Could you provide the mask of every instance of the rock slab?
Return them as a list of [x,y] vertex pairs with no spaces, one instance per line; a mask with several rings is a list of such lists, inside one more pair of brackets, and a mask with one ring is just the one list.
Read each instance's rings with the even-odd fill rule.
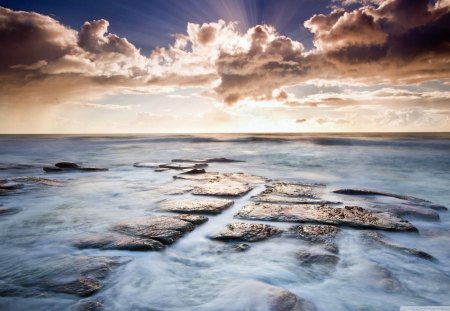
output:
[[324,205],[311,205],[307,204],[295,205],[271,204],[265,203],[250,203],[238,212],[235,216],[242,219],[270,221],[299,222],[305,222],[320,223],[334,225],[340,225],[368,229],[370,228],[399,231],[418,231],[415,227],[407,221],[397,216],[386,213],[379,213],[373,212],[358,206],[345,206],[345,208],[341,208]]

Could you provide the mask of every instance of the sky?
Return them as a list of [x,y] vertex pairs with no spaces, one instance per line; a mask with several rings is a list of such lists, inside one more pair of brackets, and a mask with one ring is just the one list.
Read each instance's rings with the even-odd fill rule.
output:
[[450,0],[163,0],[96,0],[0,1],[0,133],[215,133],[266,132],[450,132]]

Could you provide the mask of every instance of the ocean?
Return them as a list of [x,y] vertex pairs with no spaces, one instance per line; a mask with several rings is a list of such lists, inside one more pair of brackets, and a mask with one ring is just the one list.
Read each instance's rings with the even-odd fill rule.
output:
[[[130,259],[102,279],[103,287],[87,299],[100,301],[107,310],[184,310],[292,310],[273,301],[280,291],[285,290],[314,304],[317,310],[398,310],[402,306],[420,305],[425,306],[450,305],[450,217],[448,211],[438,211],[439,221],[409,216],[404,217],[417,228],[418,232],[381,232],[384,236],[398,244],[431,254],[436,260],[429,260],[377,244],[366,243],[361,236],[364,230],[344,226],[336,239],[339,261],[335,266],[301,265],[295,253],[313,246],[302,240],[279,237],[249,244],[251,248],[243,252],[230,251],[228,242],[210,240],[210,236],[235,220],[234,215],[254,196],[264,190],[264,184],[256,185],[249,193],[234,199],[234,205],[209,220],[162,251],[140,251],[80,249],[73,246],[73,240],[85,234],[108,233],[112,224],[135,217],[164,214],[157,208],[160,201],[172,197],[193,197],[189,193],[178,195],[170,194],[178,186],[172,177],[180,172],[172,170],[157,172],[150,168],[137,168],[132,165],[137,162],[167,163],[176,158],[228,158],[245,161],[233,163],[210,163],[205,170],[213,172],[243,172],[281,181],[326,184],[326,189],[359,188],[413,196],[450,208],[450,134],[446,133],[412,134],[231,134],[165,135],[0,135],[0,179],[12,180],[17,177],[32,176],[50,178],[63,183],[57,186],[28,185],[10,194],[0,196],[1,207],[16,211],[0,217],[0,310],[65,310],[85,298],[41,288],[48,276],[59,277],[53,259],[68,256],[122,256]],[[41,167],[67,160],[89,166],[110,168],[105,172],[45,173]],[[365,205],[377,200],[386,204],[396,204],[399,198],[365,198],[334,195],[330,199],[342,201],[346,205]],[[281,222],[262,222],[285,229],[294,224]]]

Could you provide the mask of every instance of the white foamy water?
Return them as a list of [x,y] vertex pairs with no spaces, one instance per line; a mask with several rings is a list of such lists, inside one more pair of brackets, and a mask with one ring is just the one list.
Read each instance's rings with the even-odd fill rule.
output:
[[[320,266],[304,267],[295,256],[296,252],[313,247],[304,241],[279,237],[252,244],[247,252],[234,252],[230,243],[209,240],[209,236],[216,233],[235,220],[233,216],[250,198],[264,189],[264,185],[259,185],[248,194],[235,200],[234,205],[188,234],[162,252],[105,251],[92,249],[80,250],[71,245],[74,238],[91,233],[106,233],[115,222],[140,216],[161,214],[157,209],[158,201],[173,197],[165,193],[177,185],[172,178],[176,171],[155,172],[151,169],[133,167],[134,162],[168,162],[176,158],[226,157],[247,161],[240,163],[211,163],[206,170],[211,171],[251,173],[273,179],[325,183],[329,190],[349,187],[370,189],[411,195],[450,207],[450,135],[312,135],[101,136],[0,136],[0,179],[24,176],[39,176],[65,181],[61,187],[27,187],[12,195],[0,196],[0,203],[4,207],[21,209],[17,214],[0,216],[0,283],[20,280],[31,269],[42,266],[51,271],[48,257],[70,255],[109,256],[130,256],[134,260],[117,268],[104,281],[105,287],[90,298],[102,300],[106,310],[202,310],[271,310],[270,300],[271,290],[265,284],[283,288],[314,303],[318,310],[398,310],[401,305],[450,305],[450,218],[448,212],[439,211],[440,221],[428,221],[406,217],[420,232],[383,232],[390,240],[431,253],[438,261],[429,261],[374,244],[362,243],[361,230],[344,228],[337,238],[340,260],[335,270]],[[0,310],[64,310],[81,299],[75,296],[50,293],[44,296],[22,295],[0,298]],[[55,163],[62,160],[109,168],[108,172],[45,174],[40,168],[12,169],[11,165],[22,163]],[[330,194],[327,198],[365,206],[367,200]],[[293,224],[265,222],[280,228],[287,228]],[[384,202],[397,203],[398,199],[378,198]],[[193,196],[186,194],[172,198]]]

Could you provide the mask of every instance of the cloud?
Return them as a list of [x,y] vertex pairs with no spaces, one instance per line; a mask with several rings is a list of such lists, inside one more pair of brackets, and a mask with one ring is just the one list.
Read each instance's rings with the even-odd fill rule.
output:
[[[199,86],[205,91],[201,94],[231,105],[241,101],[279,101],[289,107],[354,104],[353,94],[320,94],[306,98],[296,98],[285,91],[286,87],[303,83],[322,81],[355,84],[407,84],[438,80],[447,81],[450,74],[450,1],[441,1],[439,5],[432,5],[426,0],[378,0],[374,1],[344,1],[350,7],[337,7],[328,14],[314,15],[304,23],[314,36],[314,48],[307,52],[301,42],[280,34],[271,25],[258,25],[240,33],[235,23],[222,21],[201,24],[189,23],[185,34],[177,34],[172,45],[154,49],[149,56],[144,56],[139,49],[126,39],[108,31],[109,21],[102,19],[84,22],[79,31],[72,29],[51,17],[36,13],[0,8],[0,40],[2,44],[0,51],[0,108],[3,114],[9,114],[19,106],[22,114],[28,106],[42,107],[64,103],[86,103],[110,94],[160,92],[186,87]],[[389,100],[401,97],[420,100],[424,99],[423,94],[393,94],[381,89],[379,94],[369,94],[373,97]]]
[[357,80],[362,80],[366,83],[392,82],[397,83],[415,83],[435,79],[447,79],[450,71],[450,64],[448,60],[450,49],[448,33],[450,32],[450,6],[446,4],[438,6],[431,6],[427,0],[385,0],[360,7],[348,12],[343,9],[336,9],[328,15],[315,15],[305,22],[305,26],[313,32],[315,45],[318,53],[335,68],[336,75]]

